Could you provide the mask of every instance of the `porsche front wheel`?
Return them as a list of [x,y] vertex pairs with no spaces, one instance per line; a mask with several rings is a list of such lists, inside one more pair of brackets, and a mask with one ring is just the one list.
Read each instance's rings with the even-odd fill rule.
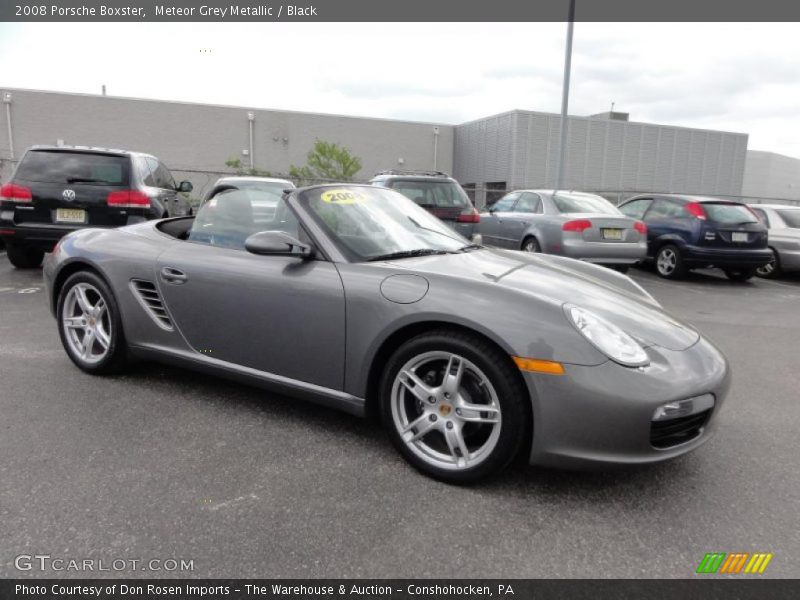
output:
[[124,364],[126,357],[126,348],[118,308],[112,293],[104,281],[93,272],[81,271],[70,276],[63,286],[58,298],[57,313],[61,341],[69,357],[80,369],[93,374],[104,374],[117,371]]
[[417,469],[440,480],[456,483],[471,482],[496,473],[508,465],[520,450],[531,423],[527,393],[508,357],[482,339],[465,333],[443,330],[421,335],[403,344],[388,362],[381,382],[381,416],[394,444],[405,458]]

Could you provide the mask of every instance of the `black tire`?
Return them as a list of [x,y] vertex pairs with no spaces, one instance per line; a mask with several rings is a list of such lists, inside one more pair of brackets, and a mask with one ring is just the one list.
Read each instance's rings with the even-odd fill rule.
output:
[[[388,360],[381,378],[379,390],[379,409],[382,422],[397,450],[417,470],[436,479],[450,483],[463,484],[474,482],[497,474],[510,464],[519,453],[523,445],[529,441],[532,422],[529,396],[516,368],[508,357],[487,341],[471,333],[442,329],[419,335],[402,344]],[[500,432],[493,449],[478,464],[453,470],[438,467],[423,459],[413,452],[402,438],[392,413],[392,390],[398,373],[406,363],[428,352],[444,352],[457,354],[475,365],[488,379],[495,391],[501,414]]]
[[756,269],[752,268],[745,268],[741,269],[723,269],[723,271],[728,278],[732,281],[739,282],[743,282],[747,281],[753,277],[756,273]]
[[[88,374],[104,375],[120,372],[126,365],[128,352],[118,306],[115,297],[103,279],[93,272],[89,271],[79,271],[69,277],[62,287],[59,294],[56,313],[60,338],[66,352],[69,357],[76,366]],[[88,362],[75,352],[68,338],[67,329],[64,323],[64,312],[66,308],[66,301],[71,290],[80,283],[88,284],[94,288],[105,304],[107,315],[107,326],[110,330],[108,347],[104,357],[97,362]]]
[[756,268],[756,275],[763,278],[770,279],[777,278],[782,275],[782,271],[779,254],[772,248],[770,248],[773,254],[773,261],[762,267]]
[[44,256],[44,251],[39,249],[22,245],[13,244],[9,244],[7,248],[8,259],[14,267],[21,269],[37,268],[41,266]]
[[[654,259],[656,273],[663,278],[675,280],[685,278],[687,270],[680,250],[675,244],[665,244],[659,248]],[[667,267],[668,263],[672,266]]]
[[532,236],[527,236],[522,242],[520,249],[523,251],[535,253],[541,253],[541,248],[537,239]]

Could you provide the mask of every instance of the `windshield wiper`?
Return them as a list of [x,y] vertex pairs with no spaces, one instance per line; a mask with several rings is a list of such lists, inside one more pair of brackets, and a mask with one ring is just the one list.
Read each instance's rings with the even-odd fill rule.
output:
[[91,178],[70,177],[65,180],[69,183],[102,183],[109,184],[113,182],[106,180]]
[[479,244],[472,243],[459,248],[459,252],[467,252],[473,250],[481,249],[485,246],[483,246]]
[[425,248],[421,249],[407,250],[375,256],[367,259],[369,261],[378,261],[422,256],[435,255],[448,254],[448,251]]

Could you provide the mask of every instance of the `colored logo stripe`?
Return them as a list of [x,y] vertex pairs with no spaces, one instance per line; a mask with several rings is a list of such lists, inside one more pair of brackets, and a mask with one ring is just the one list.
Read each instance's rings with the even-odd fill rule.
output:
[[771,553],[756,553],[758,554],[753,554],[744,571],[746,573],[763,573],[774,555]]
[[750,574],[762,574],[773,557],[773,553],[755,553],[751,555],[750,553],[706,553],[703,559],[697,568],[696,573],[703,574],[738,574],[742,572]]
[[726,555],[725,553],[707,553],[701,562],[696,572],[699,573],[716,573],[723,561]]

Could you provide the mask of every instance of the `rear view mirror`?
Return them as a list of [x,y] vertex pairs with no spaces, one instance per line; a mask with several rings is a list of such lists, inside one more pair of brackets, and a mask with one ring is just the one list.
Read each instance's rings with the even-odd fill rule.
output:
[[298,240],[285,232],[277,231],[264,231],[250,235],[245,241],[245,247],[248,252],[259,255],[295,256],[304,258],[308,258],[312,257],[314,253],[312,247]]
[[178,187],[178,191],[184,193],[188,193],[192,191],[193,189],[193,185],[191,182],[187,181],[181,181]]

